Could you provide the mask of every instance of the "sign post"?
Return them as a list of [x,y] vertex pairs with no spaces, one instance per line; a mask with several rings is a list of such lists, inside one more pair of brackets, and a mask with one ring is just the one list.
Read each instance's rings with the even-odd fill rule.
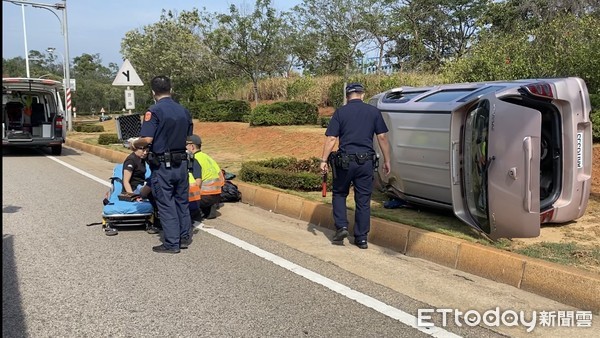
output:
[[130,89],[130,86],[143,86],[143,83],[128,59],[126,59],[123,64],[120,68],[112,84],[114,86],[126,86],[125,95],[125,109],[128,109],[130,114],[132,109],[135,109],[135,97],[134,90]]

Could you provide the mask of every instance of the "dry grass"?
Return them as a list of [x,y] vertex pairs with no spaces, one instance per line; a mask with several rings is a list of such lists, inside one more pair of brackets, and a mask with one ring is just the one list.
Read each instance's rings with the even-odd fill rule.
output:
[[[330,97],[330,89],[334,84],[339,83],[344,79],[340,76],[327,75],[329,76],[309,77],[303,77],[293,76],[289,77],[267,78],[258,82],[259,101],[263,102],[286,100],[295,100],[313,103],[320,107],[329,107],[334,100]],[[394,87],[407,86],[414,86],[412,87],[433,85],[448,82],[444,78],[436,74],[418,73],[405,73],[394,73],[390,75],[363,75],[351,76],[349,80],[363,83],[367,90],[367,97]],[[254,98],[253,84],[251,82],[239,88],[231,94],[229,98],[246,100],[252,102]],[[290,92],[292,87],[295,88]],[[342,93],[340,90],[340,97]]]

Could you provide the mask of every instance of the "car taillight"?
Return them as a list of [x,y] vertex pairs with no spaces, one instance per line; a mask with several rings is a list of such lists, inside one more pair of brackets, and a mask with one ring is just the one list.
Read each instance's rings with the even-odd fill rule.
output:
[[55,119],[56,123],[55,124],[56,128],[62,128],[63,124],[63,119],[62,117],[58,117]]
[[553,99],[554,97],[552,88],[550,84],[542,82],[538,83],[535,83],[529,84],[523,87],[527,92],[533,95],[541,97]]
[[540,214],[540,224],[547,223],[551,221],[554,215],[554,208],[552,208],[550,209],[545,211],[541,213]]

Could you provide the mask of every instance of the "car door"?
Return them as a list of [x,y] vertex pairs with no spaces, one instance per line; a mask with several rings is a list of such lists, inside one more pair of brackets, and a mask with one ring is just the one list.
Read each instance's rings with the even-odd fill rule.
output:
[[492,239],[538,237],[540,232],[540,201],[539,186],[541,115],[539,111],[499,100],[493,93],[481,98],[463,114],[452,114],[451,140],[460,140],[452,144],[451,166],[453,179],[452,190],[454,212],[460,219]]

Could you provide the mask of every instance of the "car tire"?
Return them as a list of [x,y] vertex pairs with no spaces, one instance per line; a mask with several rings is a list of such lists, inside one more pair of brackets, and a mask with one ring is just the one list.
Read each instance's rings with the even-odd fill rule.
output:
[[52,146],[51,149],[52,155],[58,156],[61,155],[62,151],[62,145],[57,145],[59,146]]

